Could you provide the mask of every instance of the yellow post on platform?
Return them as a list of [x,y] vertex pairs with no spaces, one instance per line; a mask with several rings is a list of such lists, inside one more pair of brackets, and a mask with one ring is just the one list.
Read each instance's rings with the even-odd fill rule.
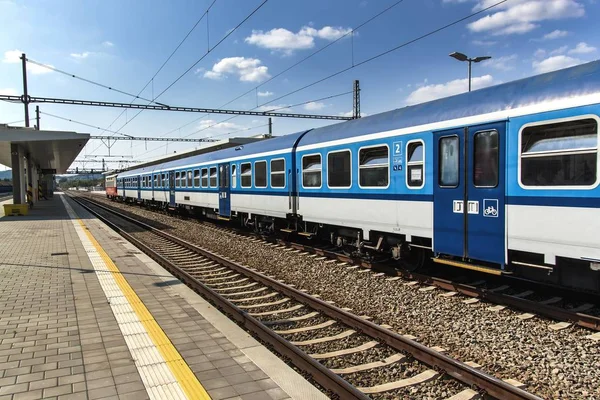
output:
[[24,216],[28,214],[28,210],[29,208],[28,204],[4,204],[4,215],[7,216],[13,216],[20,215]]

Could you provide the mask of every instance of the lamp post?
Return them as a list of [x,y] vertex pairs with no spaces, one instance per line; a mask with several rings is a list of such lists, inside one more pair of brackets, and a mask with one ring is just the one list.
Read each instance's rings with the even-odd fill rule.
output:
[[449,56],[459,61],[467,61],[468,63],[468,83],[469,93],[471,90],[471,62],[478,63],[482,61],[487,60],[493,58],[490,56],[484,56],[480,57],[470,58],[464,54],[459,52],[454,52],[449,55]]

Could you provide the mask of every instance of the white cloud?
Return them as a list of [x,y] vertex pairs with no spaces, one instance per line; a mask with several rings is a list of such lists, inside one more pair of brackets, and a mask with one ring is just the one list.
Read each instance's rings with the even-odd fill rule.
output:
[[[463,79],[458,79],[441,84],[433,84],[420,87],[411,93],[409,95],[406,100],[407,105],[416,104],[454,95],[468,91],[468,78]],[[472,78],[472,90],[478,89],[492,85],[495,81],[491,75],[484,75],[484,76]]]
[[320,110],[326,107],[326,104],[325,104],[321,102],[310,102],[304,105],[304,109],[310,111],[315,111]]
[[202,73],[206,71],[204,67],[203,69],[201,66],[201,68],[197,68],[194,72],[195,75]]
[[566,37],[569,33],[568,31],[560,30],[556,30],[544,35],[542,39],[543,40],[552,40],[564,37]]
[[85,51],[87,52],[77,53],[71,53],[70,56],[75,59],[78,60],[82,60],[87,58],[93,53]]
[[230,122],[222,122],[220,123],[215,120],[209,119],[205,120],[201,120],[196,128],[199,130],[206,130],[210,129],[221,130],[227,130],[242,129],[243,126]]
[[114,47],[114,43],[109,41],[104,41],[102,44],[102,46],[107,47]]
[[518,57],[516,54],[512,54],[512,55],[495,58],[482,62],[483,66],[489,67],[498,70],[505,71],[509,71],[515,68],[514,64]]
[[270,112],[285,112],[290,111],[289,105],[283,104],[277,105],[268,104],[270,105],[263,105],[256,108],[257,111]]
[[482,46],[492,46],[496,44],[498,42],[494,41],[488,41],[474,40],[471,42],[475,45]]
[[296,33],[284,28],[275,28],[269,31],[265,32],[261,30],[253,30],[250,36],[245,38],[244,42],[275,51],[280,51],[287,55],[291,54],[296,50],[308,49],[314,47],[314,38],[319,38],[332,41],[337,39],[351,32],[350,28],[326,26],[320,29],[316,29],[308,26],[304,26]]
[[[353,111],[349,111],[345,112],[341,112],[337,114],[340,116],[345,117],[353,117],[354,114]],[[361,117],[367,117],[369,114],[362,112],[361,113]]]
[[583,62],[582,60],[563,55],[556,55],[545,59],[541,61],[533,61],[532,66],[536,73],[544,73],[566,68],[580,64]]
[[[21,62],[20,57],[23,52],[20,50],[11,50],[5,52],[2,62],[12,64],[20,64]],[[27,63],[27,71],[35,75],[39,75],[48,73],[53,72],[52,70],[32,63]],[[53,67],[53,65],[47,64],[49,67]]]
[[551,56],[556,55],[562,54],[566,52],[568,50],[568,46],[564,45],[566,46],[562,46],[554,50],[549,53]]
[[269,97],[273,95],[274,95],[274,93],[269,91],[263,91],[265,92],[258,91],[257,95],[260,97]]
[[538,58],[542,58],[546,56],[546,50],[542,49],[537,49],[535,53],[534,52],[534,57]]
[[[546,20],[557,20],[567,18],[575,18],[582,17],[585,13],[584,6],[576,0],[514,0],[501,4],[494,9],[493,13],[485,16],[467,25],[472,32],[488,32],[495,35],[524,34],[538,27],[537,23]],[[480,10],[497,3],[497,0],[480,0],[473,10]]]
[[569,51],[569,54],[587,54],[592,53],[596,51],[596,48],[588,45],[588,44],[584,42],[579,42],[575,48]]
[[12,88],[0,88],[0,94],[7,95],[15,96],[19,95],[19,94],[16,89]]
[[204,73],[204,78],[215,79],[220,79],[224,78],[228,75],[238,75],[241,82],[259,82],[269,78],[268,67],[261,65],[261,60],[253,58],[237,57],[228,57],[230,58],[225,58],[214,64],[211,70]]

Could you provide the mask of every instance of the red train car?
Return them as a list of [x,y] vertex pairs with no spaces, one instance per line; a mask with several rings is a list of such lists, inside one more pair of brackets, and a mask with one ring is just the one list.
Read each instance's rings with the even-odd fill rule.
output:
[[108,198],[112,199],[117,197],[117,193],[116,180],[117,176],[116,174],[114,175],[110,175],[106,176],[105,181],[105,186],[106,194],[107,198]]

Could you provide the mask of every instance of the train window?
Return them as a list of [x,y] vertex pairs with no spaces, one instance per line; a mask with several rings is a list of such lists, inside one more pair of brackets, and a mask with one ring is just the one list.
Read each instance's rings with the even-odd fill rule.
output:
[[307,155],[302,157],[302,165],[303,187],[308,188],[320,188],[322,184],[322,171],[321,154],[315,154],[313,155]]
[[161,174],[157,174],[157,180],[158,182],[157,187],[162,187],[162,176]]
[[285,179],[285,159],[275,159],[270,161],[271,172],[270,177],[270,183],[272,188],[284,188],[286,184]]
[[232,188],[236,188],[237,186],[237,169],[235,164],[232,164],[231,167],[231,186]]
[[193,186],[196,188],[200,187],[200,171],[199,169],[195,169],[194,172],[194,182]]
[[459,140],[457,136],[449,136],[447,137],[442,137],[439,142],[439,186],[446,187],[457,187],[459,183]]
[[350,150],[344,150],[342,151],[330,152],[327,156],[328,163],[327,168],[328,182],[328,187],[335,188],[350,188],[352,179],[351,176],[351,154]]
[[175,187],[180,187],[180,172],[176,172],[175,175]]
[[410,141],[407,143],[406,160],[407,169],[406,174],[406,183],[408,187],[415,189],[424,187],[424,145],[423,141],[419,140],[417,141]]
[[266,188],[267,186],[267,165],[266,161],[259,161],[255,163],[254,184],[256,188]]
[[251,174],[252,170],[251,167],[251,163],[242,163],[241,166],[241,187],[244,188],[250,188],[251,186]]
[[598,128],[596,119],[587,118],[578,120],[540,125],[530,126],[523,129],[521,135],[521,183],[526,186],[591,186],[597,182]]
[[188,171],[187,172],[187,187],[193,187],[192,175],[192,171],[190,170]]
[[210,187],[212,188],[217,187],[217,168],[215,167],[210,167]]
[[389,185],[389,149],[387,145],[364,148],[359,149],[359,184],[361,187],[384,188]]
[[162,182],[161,187],[163,187],[163,188],[167,186],[167,181],[166,174],[162,173],[161,176],[161,180]]
[[203,168],[201,171],[201,186],[204,188],[208,187],[208,172],[207,168]]
[[492,188],[498,186],[499,168],[499,135],[497,131],[484,131],[475,133],[474,137],[473,156],[473,184],[477,187],[485,187]]

